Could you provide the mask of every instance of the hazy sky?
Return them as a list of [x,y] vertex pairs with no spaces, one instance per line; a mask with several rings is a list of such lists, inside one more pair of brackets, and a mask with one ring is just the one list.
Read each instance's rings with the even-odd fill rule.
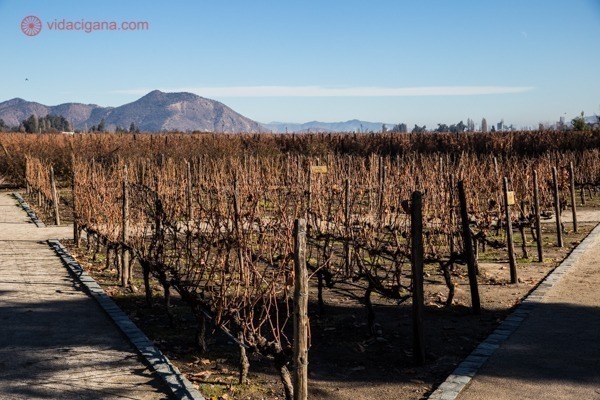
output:
[[[583,110],[587,115],[600,114],[600,0],[469,0],[380,0],[258,1],[254,0],[122,1],[0,0],[0,101],[18,97],[51,105],[74,101],[113,107],[133,101],[155,88],[165,91],[187,91],[224,102],[240,113],[261,122],[341,121],[350,119],[426,125],[429,129],[439,123],[454,123],[471,117],[478,123],[486,116],[489,125],[502,119],[520,126],[537,126],[537,122],[554,121],[563,115],[570,119]],[[102,21],[121,23],[125,21],[147,22],[148,30],[93,31],[52,29],[48,24],[81,23],[81,29]],[[20,25],[27,15],[40,18],[42,30],[35,36],[25,36]]]

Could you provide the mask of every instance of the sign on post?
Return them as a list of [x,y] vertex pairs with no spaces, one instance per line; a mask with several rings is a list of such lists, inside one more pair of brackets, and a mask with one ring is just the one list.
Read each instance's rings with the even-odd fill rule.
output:
[[515,205],[515,192],[513,191],[508,191],[507,194],[507,205],[512,206],[510,205]]
[[320,166],[313,165],[311,166],[310,167],[311,173],[315,174],[324,174],[328,172],[328,169],[326,165]]

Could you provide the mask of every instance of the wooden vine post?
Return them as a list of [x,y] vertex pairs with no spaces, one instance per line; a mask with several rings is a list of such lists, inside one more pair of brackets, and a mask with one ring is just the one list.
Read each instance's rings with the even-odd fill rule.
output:
[[192,188],[192,180],[191,165],[189,161],[186,161],[186,185],[187,207],[187,211],[188,219],[192,221],[194,217],[193,215]]
[[510,207],[511,203],[514,203],[514,194],[511,202],[509,194],[508,187],[508,178],[504,176],[503,183],[504,199],[505,211],[506,225],[507,241],[509,261],[510,273],[510,282],[514,284],[518,282],[516,267],[516,261],[514,247],[512,224],[510,213]]
[[293,357],[294,367],[293,372],[294,400],[307,400],[308,396],[308,333],[309,329],[308,312],[308,275],[306,265],[306,220],[302,219],[296,219],[294,226],[294,269],[295,274],[294,297],[294,350]]
[[[450,174],[449,179],[448,191],[449,207],[449,219],[450,227],[454,227],[454,207],[453,209],[455,198],[454,199],[455,178],[454,174]],[[450,229],[449,238],[449,244],[450,256],[452,257],[455,251],[453,229]],[[453,268],[453,262],[449,266],[452,271]]]
[[73,236],[74,242],[77,247],[80,245],[80,237],[79,224],[77,210],[76,182],[77,184],[76,175],[75,156],[73,152],[71,155],[72,179],[72,186],[73,220]]
[[306,213],[306,217],[307,221],[310,221],[311,206],[312,198],[312,167],[309,163],[308,170],[308,183],[307,196]]
[[563,247],[562,229],[561,218],[560,200],[559,193],[558,180],[557,171],[556,167],[552,167],[553,184],[553,188],[554,204],[556,224],[557,236],[557,247]]
[[238,240],[237,252],[239,267],[240,278],[247,283],[248,275],[245,267],[244,258],[244,250],[242,245],[243,241],[243,233],[241,219],[241,209],[239,187],[237,173],[234,177],[234,192],[233,196],[234,208],[234,226]]
[[59,200],[58,193],[56,188],[56,184],[54,170],[52,166],[50,168],[50,172],[51,190],[54,215],[55,223],[56,225],[60,225],[59,204]]
[[423,271],[424,265],[423,232],[422,205],[422,194],[418,190],[412,193],[411,206],[411,244],[412,278],[412,300],[413,352],[414,362],[418,365],[423,365],[425,362],[425,344],[423,324],[424,302],[424,292],[423,285],[424,275]]
[[472,307],[473,313],[477,315],[481,312],[480,300],[477,279],[477,262],[475,258],[468,214],[466,195],[463,182],[462,180],[458,182],[458,187],[461,218],[462,234],[465,256],[467,264]]
[[384,201],[384,191],[385,187],[386,171],[384,158],[381,155],[378,160],[378,164],[379,168],[378,173],[378,216],[380,223],[384,213],[383,211]]
[[126,245],[129,238],[129,226],[128,222],[129,214],[129,194],[128,185],[127,166],[125,165],[123,169],[122,194],[123,195],[122,208],[122,236],[121,238],[123,246],[122,252],[121,273],[121,283],[124,288],[129,284],[130,279],[129,258],[129,253]]
[[25,158],[25,180],[26,190],[26,194],[29,195],[31,194],[31,188],[28,177],[29,177],[29,159],[27,155]]
[[351,275],[351,253],[349,239],[350,241],[350,181],[347,177],[345,180],[344,207],[344,226],[345,230],[344,251],[345,263],[346,275],[349,276]]
[[576,203],[575,196],[576,198],[575,189],[575,182],[573,162],[570,162],[569,168],[570,190],[571,203],[573,222],[573,226],[574,234],[578,232],[577,216],[576,207]]
[[534,201],[535,223],[535,227],[537,242],[538,261],[543,263],[543,244],[541,228],[541,221],[539,201],[538,176],[537,172],[535,169],[533,172],[534,196]]

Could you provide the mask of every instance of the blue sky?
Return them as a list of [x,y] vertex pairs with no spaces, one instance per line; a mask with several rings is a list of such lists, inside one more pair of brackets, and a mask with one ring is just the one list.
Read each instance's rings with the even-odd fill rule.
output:
[[[481,0],[378,0],[262,1],[258,0],[182,1],[92,1],[0,0],[0,37],[3,59],[0,69],[0,101],[18,97],[51,105],[70,101],[115,106],[131,102],[151,90],[188,91],[224,102],[240,113],[261,122],[341,121],[355,118],[372,121],[426,125],[429,129],[440,123],[455,123],[472,117],[478,124],[484,116],[490,124],[501,120],[521,126],[536,126],[540,122],[553,122],[563,115],[570,119],[584,110],[587,115],[600,114],[600,0],[505,0],[501,1]],[[63,31],[50,29],[47,23],[64,22],[131,21],[149,22],[147,31]],[[21,31],[21,21],[30,14],[42,20],[42,31],[31,38]]]

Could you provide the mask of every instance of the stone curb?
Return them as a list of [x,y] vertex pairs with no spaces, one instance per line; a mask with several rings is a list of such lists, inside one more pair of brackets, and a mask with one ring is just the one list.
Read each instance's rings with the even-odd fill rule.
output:
[[545,277],[540,283],[490,335],[472,351],[470,355],[466,358],[428,398],[430,400],[455,400],[463,389],[467,386],[478,371],[489,359],[500,346],[508,339],[510,335],[518,329],[521,324],[554,284],[559,281],[591,244],[600,234],[600,224],[598,224],[578,246],[563,260],[561,264]]
[[86,290],[98,303],[129,340],[151,367],[164,382],[172,393],[177,399],[190,400],[206,400],[199,391],[195,389],[189,380],[184,377],[181,373],[144,334],[113,301],[98,284],[82,267],[61,244],[59,240],[53,239],[47,242],[59,256],[68,269],[73,273]]
[[[58,239],[47,240],[53,250],[58,254],[62,261],[78,280],[86,290],[97,302],[124,334],[151,367],[165,383],[171,392],[177,399],[188,400],[206,400],[201,394],[162,353],[128,317],[81,266],[62,245]],[[12,193],[37,227],[45,227],[44,222],[40,220],[24,199],[17,193]]]
[[37,227],[46,227],[45,223],[39,219],[35,213],[30,207],[27,202],[23,199],[21,195],[17,193],[12,193],[15,198],[17,199],[21,206],[26,212],[28,216]]

